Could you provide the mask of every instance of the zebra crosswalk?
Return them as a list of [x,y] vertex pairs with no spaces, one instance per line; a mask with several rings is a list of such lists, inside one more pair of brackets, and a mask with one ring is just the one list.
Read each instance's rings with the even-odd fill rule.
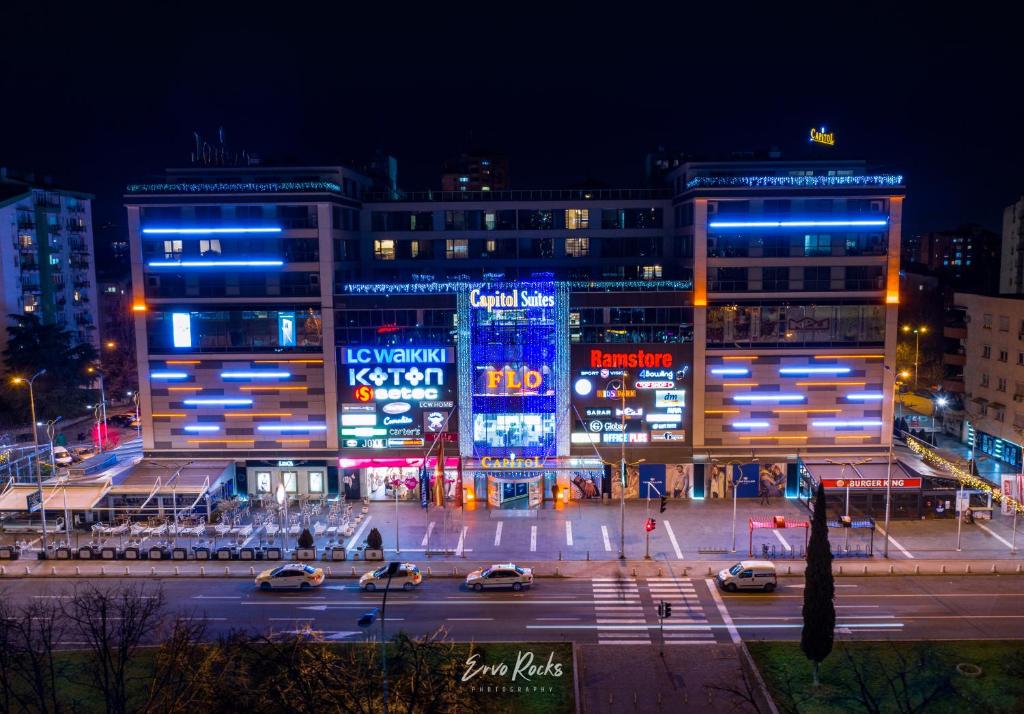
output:
[[[695,581],[685,578],[663,577],[640,579],[633,577],[592,577],[592,587],[597,635],[599,644],[650,644],[660,635],[652,634],[661,631],[666,644],[678,645],[715,642],[715,636],[696,591]],[[672,604],[672,616],[664,621],[663,631],[658,627],[657,606],[662,601]]]

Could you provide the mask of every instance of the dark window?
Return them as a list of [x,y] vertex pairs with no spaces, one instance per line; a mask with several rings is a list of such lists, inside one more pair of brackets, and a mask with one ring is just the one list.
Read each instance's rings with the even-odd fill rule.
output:
[[789,267],[767,267],[762,269],[762,289],[765,291],[785,291],[789,290]]
[[831,268],[827,267],[809,267],[804,269],[804,290],[811,291],[827,291],[831,289]]

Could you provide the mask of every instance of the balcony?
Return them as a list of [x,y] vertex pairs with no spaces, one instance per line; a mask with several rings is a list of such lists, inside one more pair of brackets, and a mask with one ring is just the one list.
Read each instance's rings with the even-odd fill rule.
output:
[[946,338],[963,340],[967,338],[967,330],[966,325],[945,325],[943,328],[943,336]]
[[965,352],[962,348],[960,351],[951,353],[948,352],[943,354],[942,363],[946,365],[961,366],[966,366],[966,356]]
[[964,392],[964,383],[962,379],[948,378],[943,379],[941,384],[943,391],[952,393],[963,394]]

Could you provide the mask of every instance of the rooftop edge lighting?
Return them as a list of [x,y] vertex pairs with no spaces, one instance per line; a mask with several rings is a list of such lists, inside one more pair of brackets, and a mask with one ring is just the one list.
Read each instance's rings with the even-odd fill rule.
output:
[[687,180],[687,189],[699,188],[760,187],[770,188],[779,187],[828,187],[863,186],[896,187],[904,184],[904,176],[897,174],[882,174],[877,175],[843,176],[697,176]]
[[281,227],[234,227],[222,228],[205,227],[201,228],[144,228],[141,233],[145,234],[164,235],[164,234],[185,235],[233,234],[255,234],[278,233],[282,232]]
[[817,227],[883,227],[888,225],[888,219],[869,219],[865,220],[852,219],[848,220],[787,220],[773,221],[769,220],[755,221],[733,221],[713,220],[708,223],[708,228],[794,228]]
[[126,187],[127,193],[221,193],[225,192],[258,193],[291,192],[326,192],[342,193],[342,187],[336,183],[328,181],[306,181],[302,182],[182,182],[130,184]]
[[285,371],[265,370],[250,370],[246,371],[225,371],[220,374],[222,379],[271,379],[288,378],[292,376],[290,372]]

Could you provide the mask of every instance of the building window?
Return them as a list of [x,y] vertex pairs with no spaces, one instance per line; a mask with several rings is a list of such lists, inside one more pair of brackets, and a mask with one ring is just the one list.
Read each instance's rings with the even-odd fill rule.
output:
[[982,350],[982,357],[987,359],[991,358],[991,345],[983,345]]
[[828,267],[810,267],[804,269],[804,290],[811,291],[827,291],[831,289],[831,269]]
[[574,257],[585,257],[589,255],[589,238],[583,237],[571,237],[566,239],[565,244],[565,252],[567,256]]
[[448,239],[446,242],[446,258],[451,259],[461,259],[468,258],[468,239]]
[[999,316],[999,330],[1005,332],[1009,331],[1009,316]]
[[991,329],[993,324],[993,316],[990,314],[984,314],[983,319],[983,329]]
[[495,211],[484,211],[484,226],[485,230],[495,230],[497,227],[497,216]]
[[1024,352],[1018,352],[1017,357],[1017,365],[1024,365]]
[[420,245],[420,241],[411,241],[410,246],[410,255],[412,259],[418,258],[421,252]]
[[993,415],[994,420],[998,422],[1003,422],[1005,417],[1005,412],[1000,409],[995,409]]
[[374,240],[374,255],[376,260],[393,260],[396,258],[395,247],[395,241],[390,239],[380,239],[378,240]]
[[19,241],[21,248],[29,248],[33,247],[33,236],[30,234],[19,234]]
[[494,239],[487,239],[485,242],[485,253],[488,255],[492,255],[497,252],[497,241]]
[[201,239],[199,242],[199,246],[200,254],[204,256],[209,254],[220,255],[221,253],[221,245],[219,239]]
[[662,275],[662,265],[655,265],[653,266],[643,266],[642,271],[642,279],[649,280],[661,279]]
[[566,228],[572,230],[580,230],[589,228],[589,209],[565,209],[565,220]]
[[1003,392],[1007,392],[1007,380],[1000,376],[997,380],[997,391]]
[[988,373],[982,373],[980,380],[980,385],[987,388],[989,385],[989,377]]
[[183,250],[183,245],[182,240],[163,240],[164,250],[164,255],[166,259],[173,259],[180,258]]
[[789,287],[789,267],[767,267],[762,269],[762,290],[767,291],[788,291]]
[[804,256],[827,256],[832,254],[831,235],[808,234],[804,236]]
[[297,493],[297,472],[287,471],[282,473],[282,480],[285,486],[286,493]]
[[324,476],[323,472],[317,471],[311,471],[308,473],[309,487],[309,492],[314,493],[324,493]]
[[1000,350],[999,355],[999,361],[1004,362],[1004,363],[1008,361],[1008,351],[1006,350]]

